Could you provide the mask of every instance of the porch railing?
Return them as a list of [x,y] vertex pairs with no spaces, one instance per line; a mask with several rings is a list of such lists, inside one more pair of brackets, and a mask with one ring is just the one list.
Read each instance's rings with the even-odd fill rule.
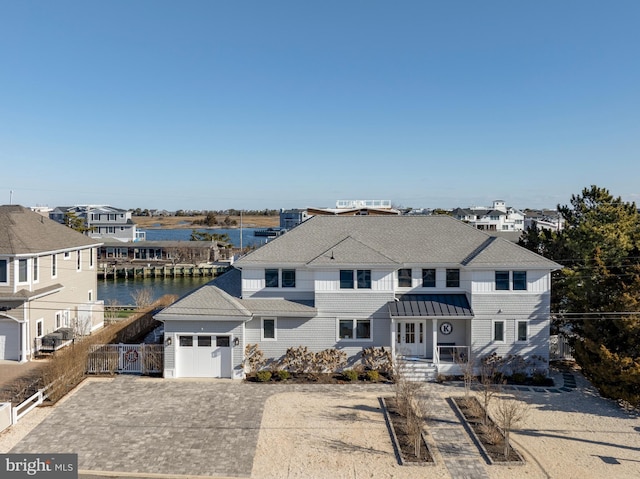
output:
[[444,363],[463,363],[467,361],[469,357],[469,346],[453,346],[448,345],[444,346],[437,346],[436,352],[435,364]]

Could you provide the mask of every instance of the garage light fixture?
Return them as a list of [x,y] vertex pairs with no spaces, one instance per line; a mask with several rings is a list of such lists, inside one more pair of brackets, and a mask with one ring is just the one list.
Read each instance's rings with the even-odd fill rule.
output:
[[171,346],[172,342],[172,338],[170,337],[169,336],[166,340],[166,346]]
[[235,337],[234,342],[234,346],[239,346],[240,342],[238,337]]

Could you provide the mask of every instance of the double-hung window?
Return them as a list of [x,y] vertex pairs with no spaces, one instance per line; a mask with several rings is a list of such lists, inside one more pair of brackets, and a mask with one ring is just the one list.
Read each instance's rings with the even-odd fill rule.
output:
[[28,260],[26,259],[19,259],[18,262],[18,282],[20,283],[24,283],[28,281]]
[[526,271],[513,271],[513,290],[527,290],[527,278]]
[[37,256],[32,258],[32,274],[33,282],[38,282],[39,278],[39,259]]
[[280,287],[279,286],[279,273],[278,269],[266,269],[265,272],[265,286],[269,288],[273,287],[274,288]]
[[357,270],[357,285],[358,289],[371,289],[371,270]]
[[460,269],[446,269],[446,288],[456,288],[460,286]]
[[292,288],[296,286],[296,273],[295,269],[283,269],[282,272],[282,287],[287,288]]
[[505,340],[505,322],[500,320],[500,321],[496,320],[493,324],[493,340],[499,342],[504,342]]
[[340,270],[340,289],[354,289],[354,274],[353,270]]
[[8,261],[5,259],[0,259],[0,283],[7,283],[8,281]]
[[520,342],[525,342],[528,340],[528,336],[527,331],[528,333],[527,322],[525,321],[517,321],[517,341]]
[[276,318],[262,318],[262,340],[276,340]]
[[371,289],[372,285],[371,280],[371,270],[340,270],[340,289]]
[[436,269],[422,269],[422,287],[429,288],[436,288]]
[[343,339],[360,340],[364,341],[371,340],[371,319],[340,319],[338,323],[338,335],[339,339]]
[[412,285],[412,270],[409,268],[398,269],[398,287],[411,287]]
[[495,290],[510,290],[510,271],[495,271]]

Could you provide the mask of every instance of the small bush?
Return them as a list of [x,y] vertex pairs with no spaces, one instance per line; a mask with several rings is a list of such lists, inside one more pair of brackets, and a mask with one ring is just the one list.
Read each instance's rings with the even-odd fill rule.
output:
[[510,380],[515,384],[525,384],[527,380],[527,378],[526,374],[519,372],[515,372],[517,373],[512,374]]
[[266,382],[270,381],[272,377],[272,373],[269,371],[259,371],[256,373],[256,377],[259,382]]
[[291,376],[291,374],[286,370],[278,370],[276,373],[278,380],[283,381],[284,381],[290,378]]
[[358,377],[358,373],[356,371],[352,370],[344,370],[342,373],[343,378],[348,381],[357,381]]
[[369,381],[374,382],[378,382],[380,379],[380,375],[378,371],[376,370],[370,370],[366,372],[366,379]]

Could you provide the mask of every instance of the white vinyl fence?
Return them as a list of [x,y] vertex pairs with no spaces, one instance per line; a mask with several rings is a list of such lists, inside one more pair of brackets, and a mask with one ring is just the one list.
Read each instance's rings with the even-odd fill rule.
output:
[[112,374],[116,373],[149,374],[161,373],[163,371],[164,351],[164,346],[155,344],[108,344],[106,345],[98,345],[92,346],[88,357],[87,366],[87,373],[94,374]]

